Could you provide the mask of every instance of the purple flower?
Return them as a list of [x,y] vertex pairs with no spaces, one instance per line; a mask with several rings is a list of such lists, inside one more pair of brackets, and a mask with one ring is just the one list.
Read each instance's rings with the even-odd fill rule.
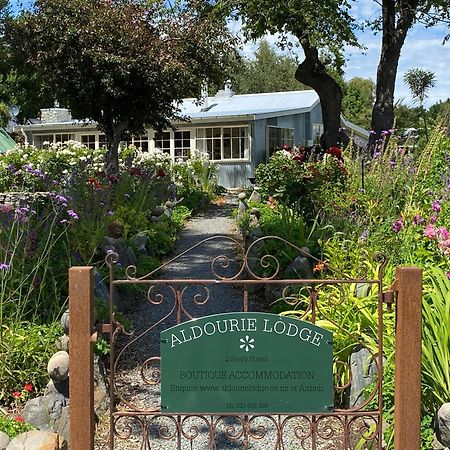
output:
[[6,170],[11,171],[9,172],[14,172],[14,174],[17,170],[17,166],[16,168],[15,164],[8,164],[10,165],[6,166]]
[[111,210],[110,210],[106,213],[110,216],[111,216],[115,213]]
[[436,223],[437,219],[437,217],[438,216],[434,215],[430,217],[429,222],[432,224]]
[[61,203],[65,206],[67,205],[67,200],[68,202],[67,198],[61,195],[57,194],[56,196],[55,194],[55,200]]
[[66,224],[70,222],[66,219],[63,219],[59,221],[59,223],[64,224]]
[[10,265],[6,263],[1,263],[0,266],[0,270],[6,270],[10,268]]
[[420,215],[415,215],[417,216],[414,216],[413,220],[413,224],[415,225],[419,225],[425,222],[424,218]]
[[381,132],[381,136],[385,137],[390,135],[389,131],[388,130],[384,130]]
[[392,230],[396,233],[398,233],[402,228],[403,230],[404,225],[403,218],[401,217],[395,221],[392,225]]
[[42,282],[42,280],[39,274],[36,274],[33,280],[33,285],[37,288],[39,288]]
[[393,160],[389,161],[390,168],[391,167],[395,167],[396,163],[394,160]]
[[434,200],[432,203],[432,208],[435,213],[439,213],[441,210],[441,205],[439,200]]
[[375,135],[376,133],[374,130],[370,130],[369,133],[371,135]]
[[360,240],[365,241],[367,239],[368,235],[368,230],[364,229],[366,230],[363,230],[360,236]]
[[71,209],[69,210],[67,210],[68,215],[72,218],[76,219],[77,221],[79,218],[79,217],[77,213]]

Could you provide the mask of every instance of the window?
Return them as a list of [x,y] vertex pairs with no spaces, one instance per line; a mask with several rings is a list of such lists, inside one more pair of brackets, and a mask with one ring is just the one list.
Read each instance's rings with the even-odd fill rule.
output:
[[174,131],[174,154],[175,158],[180,158],[185,159],[189,156],[191,132],[189,131]]
[[102,148],[107,146],[106,136],[104,134],[100,134],[98,137],[99,143],[99,148]]
[[314,144],[319,144],[320,142],[320,136],[323,134],[324,130],[323,124],[321,124],[313,123],[312,128],[312,132],[313,134],[312,139]]
[[92,135],[82,135],[81,138],[81,143],[87,147],[91,149],[95,149],[96,147],[96,135]]
[[197,128],[196,145],[197,149],[208,154],[211,160],[220,160],[243,159],[248,158],[249,143],[248,132],[248,127],[225,127]]
[[268,126],[268,153],[269,157],[278,149],[280,149],[283,145],[287,145],[291,148],[294,144],[294,130],[290,128],[283,128]]
[[141,136],[133,137],[132,142],[136,147],[143,151],[148,151],[149,149],[149,143],[148,136],[146,135]]
[[171,135],[170,131],[165,131],[167,132],[159,132],[155,133],[154,141],[155,145],[155,148],[157,148],[161,149],[164,153],[169,153],[170,155],[170,139]]
[[63,143],[75,139],[75,135],[74,134],[64,133],[58,133],[54,134],[50,134],[34,135],[33,139],[34,143],[35,146],[40,149],[45,147],[43,142],[55,143],[59,142]]

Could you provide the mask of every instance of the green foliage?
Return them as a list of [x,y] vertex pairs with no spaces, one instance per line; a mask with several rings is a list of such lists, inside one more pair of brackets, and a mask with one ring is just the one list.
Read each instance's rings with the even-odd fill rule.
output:
[[424,409],[429,413],[433,414],[440,405],[450,400],[450,328],[442,325],[450,323],[450,281],[445,272],[437,268],[430,271],[430,282],[425,285],[423,305],[422,326],[423,333],[422,348],[422,401]]
[[34,429],[34,427],[18,418],[14,418],[6,416],[0,414],[0,431],[8,435],[11,440],[18,435]]
[[25,384],[31,383],[35,392],[40,392],[48,382],[48,374],[46,369],[48,361],[56,350],[56,339],[63,334],[61,325],[57,322],[47,325],[38,325],[25,322],[23,323],[3,323],[0,332],[0,352],[2,356],[0,360],[0,402],[13,403],[12,392],[21,392]]
[[372,80],[358,77],[354,77],[344,84],[343,91],[342,112],[347,120],[366,129],[370,129],[372,112],[374,102],[375,84]]
[[5,127],[8,123],[10,119],[10,115],[9,113],[8,106],[4,103],[0,101],[0,127]]
[[413,99],[418,102],[420,106],[423,106],[423,101],[427,98],[427,94],[430,89],[436,85],[436,79],[434,73],[428,70],[418,68],[407,70],[404,76],[404,81],[408,86],[411,92]]
[[277,92],[301,90],[307,89],[307,87],[296,80],[294,76],[298,63],[293,57],[278,55],[266,40],[262,40],[255,54],[255,59],[249,60],[244,60],[241,68],[234,78],[233,89],[239,94],[244,94],[268,92]]

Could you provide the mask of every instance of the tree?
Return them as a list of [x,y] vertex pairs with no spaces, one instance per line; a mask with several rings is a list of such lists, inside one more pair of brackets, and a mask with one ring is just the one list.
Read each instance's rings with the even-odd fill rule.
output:
[[298,81],[314,89],[318,94],[321,102],[324,130],[321,142],[324,147],[330,147],[336,145],[340,138],[339,134],[342,93],[340,85],[329,73],[323,58],[330,58],[335,66],[341,67],[343,63],[342,50],[345,45],[358,45],[354,32],[355,22],[349,13],[350,4],[345,0],[328,0],[320,2],[313,2],[306,0],[294,0],[287,2],[273,2],[273,0],[223,0],[236,15],[242,18],[246,35],[251,38],[261,38],[268,32],[273,34],[277,32],[282,33],[282,43],[289,44],[289,34],[295,36],[303,50],[305,58],[296,68],[295,77]]
[[421,22],[431,26],[441,21],[448,21],[450,12],[450,2],[446,0],[405,0],[399,1],[381,0],[381,18],[374,22],[374,28],[382,30],[382,42],[380,58],[377,71],[376,98],[372,116],[372,128],[375,132],[372,139],[379,139],[382,131],[391,129],[393,125],[394,113],[394,98],[395,84],[400,54],[408,32],[416,22]]
[[229,55],[234,52],[234,42],[227,31],[224,23],[207,11],[199,11],[184,3],[168,10],[163,2],[152,2],[150,8],[145,0],[37,0],[33,12],[23,12],[10,30],[9,39],[17,57],[21,57],[36,70],[47,87],[51,88],[55,99],[71,109],[75,117],[94,120],[105,134],[107,142],[107,170],[111,175],[118,172],[118,146],[125,133],[142,133],[147,125],[159,130],[170,126],[170,121],[179,117],[179,104],[183,98],[190,96],[199,97],[203,83],[208,80],[217,82],[223,78]]
[[370,128],[372,109],[373,109],[374,101],[375,83],[369,79],[359,77],[355,77],[344,83],[343,90],[343,94],[342,111],[344,115],[349,121],[366,129]]
[[435,86],[436,80],[434,73],[428,70],[418,68],[414,69],[411,69],[405,73],[404,78],[405,83],[407,84],[412,94],[413,98],[415,102],[419,103],[419,107],[421,111],[424,122],[425,134],[426,139],[428,142],[428,134],[426,112],[423,106],[423,104],[429,90],[430,89]]
[[239,70],[234,77],[234,90],[238,93],[243,94],[269,92],[279,92],[308,89],[296,80],[294,76],[297,65],[296,60],[291,57],[278,55],[266,40],[262,40],[256,52],[254,60],[244,60]]

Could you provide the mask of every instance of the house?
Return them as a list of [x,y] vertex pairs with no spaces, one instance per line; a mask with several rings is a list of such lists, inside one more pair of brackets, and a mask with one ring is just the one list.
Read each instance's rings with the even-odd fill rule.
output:
[[[248,185],[257,165],[266,161],[275,148],[285,145],[310,145],[317,143],[323,131],[322,115],[318,95],[312,90],[270,93],[235,95],[231,87],[231,83],[227,82],[223,90],[218,91],[214,97],[206,97],[200,102],[194,99],[185,99],[181,105],[181,116],[190,118],[188,122],[173,123],[174,129],[158,132],[148,128],[146,135],[132,137],[129,142],[147,152],[158,148],[171,155],[174,160],[188,158],[189,150],[194,148],[208,153],[210,158],[219,165],[219,184],[227,188],[234,188]],[[21,130],[26,134],[28,142],[38,147],[43,147],[45,142],[76,140],[92,148],[97,148],[105,144],[105,136],[98,131],[94,122],[73,120],[68,109],[61,108],[42,109],[40,122],[21,126]]]

